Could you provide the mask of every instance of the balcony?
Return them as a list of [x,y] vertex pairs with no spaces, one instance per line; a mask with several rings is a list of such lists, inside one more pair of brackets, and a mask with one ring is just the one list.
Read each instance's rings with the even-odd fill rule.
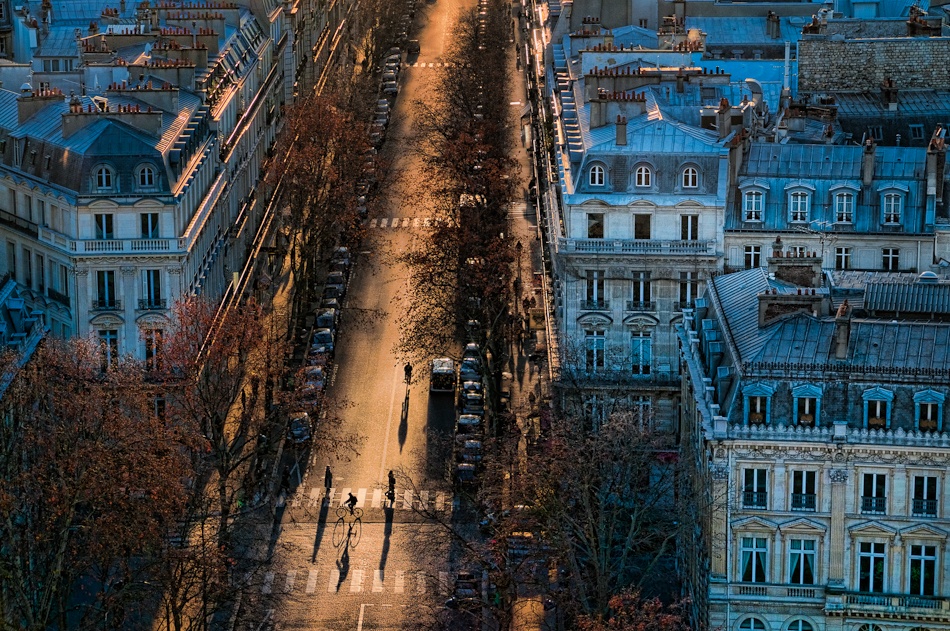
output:
[[[824,587],[820,585],[799,585],[732,583],[729,587],[729,595],[746,601],[749,597],[759,600],[765,598],[771,601],[793,601],[800,604],[807,604],[811,606],[820,606],[825,596]],[[723,582],[714,582],[710,584],[711,599],[720,601],[726,598],[726,588],[729,583]]]
[[123,311],[122,302],[119,300],[93,300],[92,303],[91,310],[96,312],[117,311]]
[[597,310],[604,311],[609,310],[609,302],[602,300],[582,300],[580,306],[580,310]]
[[6,211],[0,210],[0,223],[32,237],[36,239],[38,232],[38,227],[35,223],[22,218]]
[[95,239],[86,240],[73,239],[46,227],[41,227],[38,231],[38,240],[67,252],[76,253],[88,253],[95,254],[132,252],[138,254],[162,254],[183,251],[185,247],[185,241],[177,239]]
[[140,299],[138,302],[138,310],[142,311],[155,310],[167,310],[167,301],[164,299]]
[[765,509],[767,506],[767,492],[745,491],[743,493],[743,507],[748,508]]
[[639,312],[652,312],[656,310],[656,302],[652,301],[626,301],[626,311]]
[[875,497],[861,496],[861,513],[880,514],[886,514],[886,503],[887,505],[886,497]]
[[937,517],[937,499],[922,499],[914,498],[913,501],[912,510],[913,516],[922,516]]
[[628,254],[651,255],[715,255],[715,241],[709,241],[636,239],[622,240],[600,239],[559,239],[559,249],[568,252],[591,254]]
[[937,619],[944,621],[950,620],[950,599],[937,597],[913,596],[902,594],[875,594],[850,592],[839,595],[829,594],[825,604],[825,611],[843,615],[899,617]]
[[816,511],[816,495],[813,493],[791,493],[791,509],[798,511]]
[[47,288],[47,296],[53,300],[67,307],[71,306],[69,296],[51,288]]

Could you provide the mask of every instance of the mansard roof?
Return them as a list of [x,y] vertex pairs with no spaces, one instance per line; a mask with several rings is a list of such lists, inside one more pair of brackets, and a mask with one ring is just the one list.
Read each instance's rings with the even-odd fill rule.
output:
[[[784,144],[753,142],[741,170],[741,176],[756,177],[805,177],[811,179],[828,179],[860,181],[864,148],[856,145]],[[926,163],[926,149],[917,147],[876,147],[875,152],[875,165],[874,178],[880,180],[891,180],[922,177]]]

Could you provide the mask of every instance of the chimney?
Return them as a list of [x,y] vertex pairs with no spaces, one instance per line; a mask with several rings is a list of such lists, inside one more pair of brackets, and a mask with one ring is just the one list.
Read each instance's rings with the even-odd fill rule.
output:
[[618,114],[616,122],[616,144],[619,146],[623,146],[627,145],[627,118]]
[[767,259],[769,273],[773,275],[778,280],[805,288],[820,288],[822,284],[822,258],[815,252],[806,252],[800,256],[795,255],[793,251],[783,252],[782,243],[780,237],[772,245],[772,256]]
[[775,13],[771,11],[768,11],[767,18],[767,34],[770,39],[779,39],[781,35],[780,23],[779,16]]
[[873,139],[866,139],[862,159],[862,181],[864,186],[869,186],[873,183],[875,160],[875,145]]
[[945,130],[938,125],[928,146],[926,158],[927,190],[928,197],[933,195],[938,206],[943,204],[944,176],[946,161],[946,149]]
[[836,359],[842,360],[847,359],[850,333],[851,317],[852,310],[847,300],[845,300],[838,309],[835,316],[835,328],[834,332],[835,354]]
[[727,98],[723,97],[720,101],[716,116],[719,139],[721,140],[727,137],[731,132],[731,110],[732,108]]
[[685,89],[684,82],[685,84],[685,77],[682,68],[680,68],[677,73],[676,78],[676,93],[684,93]]
[[829,298],[825,292],[820,292],[813,288],[799,288],[795,294],[789,293],[780,293],[773,287],[758,295],[758,327],[764,327],[784,317],[801,313],[806,313],[816,317],[827,315],[829,311]]
[[889,76],[883,80],[881,91],[882,102],[888,111],[897,111],[898,107],[898,90],[894,81]]

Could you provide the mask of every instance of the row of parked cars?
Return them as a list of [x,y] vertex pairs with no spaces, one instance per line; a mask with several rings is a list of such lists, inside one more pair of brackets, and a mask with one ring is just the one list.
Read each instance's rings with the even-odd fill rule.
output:
[[346,292],[351,262],[349,249],[339,246],[332,254],[328,273],[323,284],[320,305],[306,318],[307,327],[302,337],[305,344],[305,359],[296,383],[295,410],[289,416],[287,440],[295,444],[303,444],[310,440],[313,429],[313,419],[319,412],[333,359],[337,332],[340,322],[340,307]]
[[465,347],[459,369],[457,395],[457,416],[455,436],[456,482],[461,486],[474,484],[481,466],[485,408],[481,353],[477,344],[469,343]]

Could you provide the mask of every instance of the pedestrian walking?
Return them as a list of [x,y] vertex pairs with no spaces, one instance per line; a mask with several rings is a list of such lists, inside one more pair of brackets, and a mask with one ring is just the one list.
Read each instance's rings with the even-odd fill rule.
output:
[[395,498],[395,490],[396,478],[394,472],[390,469],[388,476],[388,485],[387,498],[391,501],[389,502],[394,502]]
[[281,488],[285,490],[289,489],[290,483],[290,471],[289,466],[285,466],[282,471],[281,482]]
[[408,385],[411,381],[413,368],[410,362],[407,362],[404,367],[405,381]]
[[327,465],[325,471],[325,486],[328,496],[330,490],[332,486],[332,474],[331,469],[329,465]]

